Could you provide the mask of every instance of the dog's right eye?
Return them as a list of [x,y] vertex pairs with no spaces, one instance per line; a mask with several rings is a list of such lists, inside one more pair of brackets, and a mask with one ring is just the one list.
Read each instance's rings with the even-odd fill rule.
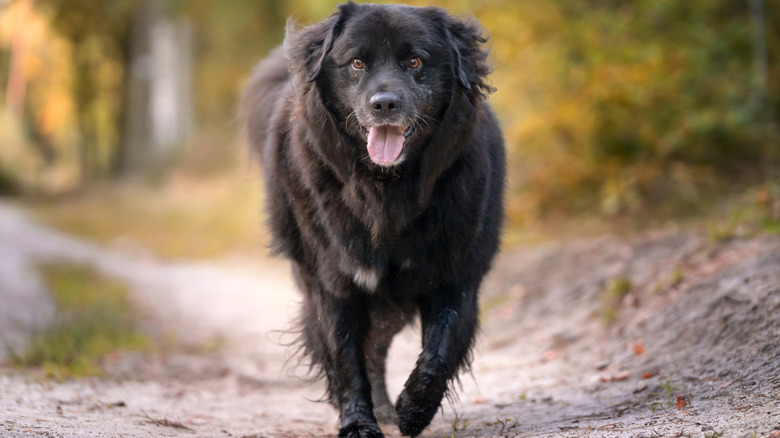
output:
[[356,70],[360,70],[364,68],[364,63],[362,59],[358,58],[354,58],[351,62],[351,64],[352,68]]
[[422,66],[422,62],[420,58],[418,57],[410,57],[406,62],[407,67],[411,69],[418,69]]

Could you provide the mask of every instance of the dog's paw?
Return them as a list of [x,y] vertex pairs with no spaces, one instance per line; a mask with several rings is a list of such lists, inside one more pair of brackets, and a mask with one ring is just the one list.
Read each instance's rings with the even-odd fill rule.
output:
[[409,436],[414,437],[418,435],[428,426],[435,415],[438,408],[438,404],[433,404],[423,405],[419,404],[404,390],[400,395],[396,405],[396,409],[398,417],[398,425],[399,429],[404,436]]
[[356,422],[340,429],[338,437],[341,438],[384,438],[384,436],[376,423]]

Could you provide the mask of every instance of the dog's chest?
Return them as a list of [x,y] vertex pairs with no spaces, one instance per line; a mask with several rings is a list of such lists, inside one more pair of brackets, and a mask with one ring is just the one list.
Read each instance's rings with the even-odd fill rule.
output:
[[413,267],[412,257],[404,259],[399,265],[392,265],[387,269],[381,269],[374,267],[360,267],[356,268],[352,278],[353,283],[361,289],[372,293],[376,291],[382,283],[392,283],[396,281],[401,277],[405,277],[410,275]]

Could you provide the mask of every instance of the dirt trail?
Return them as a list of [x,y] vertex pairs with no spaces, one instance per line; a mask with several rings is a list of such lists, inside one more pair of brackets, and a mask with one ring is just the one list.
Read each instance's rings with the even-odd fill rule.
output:
[[[483,327],[471,376],[464,376],[457,396],[443,408],[423,437],[531,437],[780,436],[780,239],[768,237],[712,244],[694,234],[666,230],[627,240],[604,238],[515,249],[502,254],[483,289]],[[172,354],[161,356],[127,354],[112,356],[107,362],[108,377],[56,383],[36,381],[26,373],[0,367],[0,436],[19,437],[181,436],[186,437],[335,437],[336,413],[328,404],[313,402],[323,395],[323,385],[303,382],[296,367],[285,366],[286,350],[277,340],[296,308],[297,297],[285,263],[277,260],[207,263],[168,263],[146,256],[95,246],[34,224],[24,213],[0,204],[0,329],[5,337],[22,344],[25,334],[45,323],[52,310],[44,288],[35,275],[34,262],[49,259],[66,259],[92,264],[103,272],[128,281],[139,303],[151,311],[150,319],[163,330],[176,330],[180,337],[198,342],[220,336],[227,341],[219,353],[204,355]],[[391,351],[389,390],[397,395],[416,358],[419,340],[414,327],[400,334]],[[628,286],[625,295],[606,300],[603,293],[616,278]],[[386,427],[387,437],[399,437],[397,429]]]

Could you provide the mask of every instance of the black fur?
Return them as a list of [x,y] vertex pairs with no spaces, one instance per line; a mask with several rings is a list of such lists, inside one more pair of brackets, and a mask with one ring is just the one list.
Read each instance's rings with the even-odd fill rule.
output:
[[[440,9],[349,4],[324,21],[297,31],[290,23],[282,51],[278,49],[257,67],[244,96],[244,112],[250,144],[261,154],[274,251],[289,258],[304,298],[300,318],[303,351],[327,379],[329,400],[340,410],[340,437],[382,437],[376,421],[397,421],[403,435],[416,436],[431,422],[451,381],[470,364],[470,354],[478,322],[477,290],[498,249],[505,167],[505,154],[499,126],[484,98],[493,89],[484,81],[489,72],[481,29],[476,22],[463,22]],[[385,360],[393,336],[418,315],[422,323],[422,351],[394,409],[384,388]],[[403,125],[406,134],[401,159],[391,164],[375,164],[366,149],[368,127],[387,124]],[[398,96],[398,107],[381,114],[368,100],[386,91]],[[364,69],[352,68],[354,58],[364,60]],[[422,60],[422,67],[413,68],[413,56]]]

